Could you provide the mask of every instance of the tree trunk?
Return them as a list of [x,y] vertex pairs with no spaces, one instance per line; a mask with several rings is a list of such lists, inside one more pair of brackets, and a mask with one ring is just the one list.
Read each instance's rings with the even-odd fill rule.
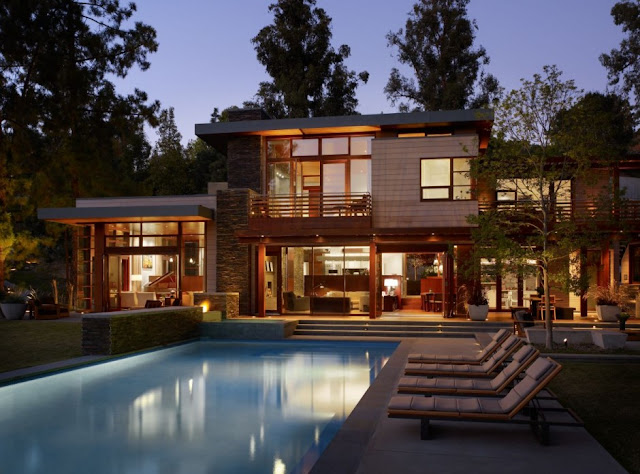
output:
[[546,332],[546,336],[545,345],[547,349],[552,349],[553,336],[552,329],[552,323],[550,307],[551,306],[550,299],[550,288],[548,274],[548,270],[545,265],[543,268],[544,296],[545,303],[544,305]]

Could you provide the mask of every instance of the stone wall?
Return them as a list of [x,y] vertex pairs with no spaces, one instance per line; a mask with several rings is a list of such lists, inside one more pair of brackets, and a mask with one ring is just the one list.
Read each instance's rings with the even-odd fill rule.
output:
[[227,293],[216,292],[212,293],[199,293],[194,295],[194,305],[198,306],[202,306],[203,303],[206,303],[208,307],[208,311],[219,311],[221,314],[221,319],[223,320],[231,318],[235,318],[239,316],[239,293],[235,292]]
[[86,314],[82,319],[82,350],[84,355],[115,355],[154,347],[199,337],[199,325],[202,321],[202,309],[198,307],[166,307],[168,308],[145,309],[117,312]]
[[[262,160],[262,138],[258,136],[242,136],[230,138],[228,142],[227,153],[228,185],[229,189],[240,189],[242,188],[251,189],[259,193],[262,192],[262,169],[264,160]],[[218,209],[221,207],[218,201]]]
[[240,243],[234,233],[248,229],[249,200],[254,193],[246,189],[232,189],[225,191],[219,191],[217,198],[217,262],[216,266],[217,292],[226,293],[239,293],[239,314],[245,315],[250,314],[250,245]]

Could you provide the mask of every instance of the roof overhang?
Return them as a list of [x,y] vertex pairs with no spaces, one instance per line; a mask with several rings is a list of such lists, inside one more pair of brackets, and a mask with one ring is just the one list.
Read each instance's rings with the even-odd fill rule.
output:
[[214,219],[214,210],[200,205],[171,205],[167,206],[146,206],[110,207],[42,208],[38,210],[38,219],[72,225],[84,225],[109,222],[157,222],[180,221],[208,221]]
[[490,131],[494,118],[493,109],[471,109],[467,110],[433,111],[421,112],[321,117],[280,119],[250,120],[196,124],[194,132],[197,136],[213,146],[218,148],[225,145],[229,138],[236,136],[286,136],[299,136],[323,134],[374,132],[397,129],[410,129],[426,127],[472,126],[481,131]]

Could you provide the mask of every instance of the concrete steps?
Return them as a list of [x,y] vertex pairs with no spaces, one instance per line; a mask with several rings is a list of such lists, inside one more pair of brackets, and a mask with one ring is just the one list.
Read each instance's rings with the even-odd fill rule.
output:
[[502,328],[511,329],[511,324],[502,322],[479,322],[461,321],[455,322],[399,321],[377,320],[347,320],[343,321],[335,320],[325,320],[305,319],[299,321],[293,336],[368,337],[473,337],[477,333],[493,333]]

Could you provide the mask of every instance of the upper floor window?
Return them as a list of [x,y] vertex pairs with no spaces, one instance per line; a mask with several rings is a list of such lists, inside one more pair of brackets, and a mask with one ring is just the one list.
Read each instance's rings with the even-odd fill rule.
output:
[[[540,187],[540,181],[533,179],[513,179],[509,180],[498,180],[498,188],[496,192],[496,200],[502,201],[537,202],[541,200]],[[553,182],[556,193],[556,203],[569,203],[571,200],[571,180],[561,180]],[[549,194],[548,183],[543,183],[544,188],[542,196]]]
[[373,136],[344,136],[340,137],[310,138],[290,138],[267,140],[267,158],[271,160],[280,159],[286,159],[294,157],[335,156],[347,155],[356,156],[371,155],[371,148]]
[[429,159],[425,158],[421,160],[421,173],[420,177],[421,185],[421,200],[466,200],[471,199],[471,188],[469,172],[470,167],[468,158],[437,158]]

